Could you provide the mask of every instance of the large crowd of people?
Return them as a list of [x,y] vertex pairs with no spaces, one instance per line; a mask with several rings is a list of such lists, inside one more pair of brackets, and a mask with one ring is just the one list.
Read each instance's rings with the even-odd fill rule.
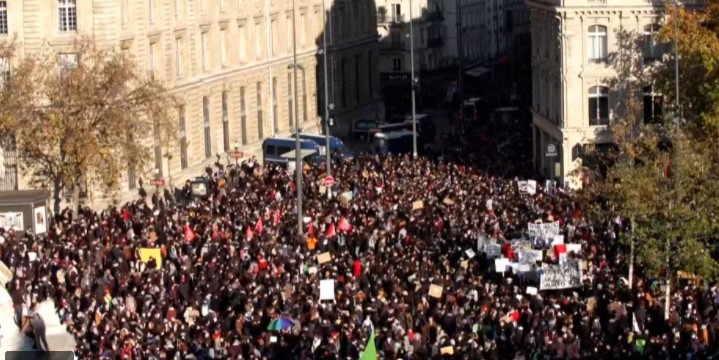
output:
[[[278,165],[246,161],[238,168],[216,168],[210,171],[208,197],[194,199],[188,182],[179,199],[155,196],[98,212],[83,208],[77,215],[68,210],[56,215],[46,235],[21,235],[2,229],[1,260],[16,273],[7,287],[21,314],[31,314],[35,305],[47,298],[55,300],[60,318],[77,340],[76,355],[82,359],[358,359],[373,332],[380,359],[557,359],[708,358],[719,350],[718,291],[689,281],[671,293],[670,319],[665,321],[660,284],[637,273],[631,291],[626,280],[624,255],[616,251],[615,240],[622,228],[621,221],[598,222],[584,217],[581,210],[564,191],[544,192],[540,184],[534,195],[519,190],[516,179],[490,175],[460,160],[474,158],[461,153],[458,159],[435,160],[362,155],[351,161],[336,160],[332,171],[337,184],[328,198],[320,168],[304,169],[304,236],[299,236],[294,175]],[[559,221],[566,243],[581,244],[581,251],[571,254],[583,262],[582,286],[561,290],[526,291],[538,287],[537,278],[512,271],[496,272],[494,260],[478,244],[494,238],[501,245],[526,236],[528,223]],[[320,283],[324,279],[335,280],[334,299],[320,300]],[[276,319],[284,319],[282,328],[267,330]],[[503,256],[512,257],[511,247],[503,247]]]

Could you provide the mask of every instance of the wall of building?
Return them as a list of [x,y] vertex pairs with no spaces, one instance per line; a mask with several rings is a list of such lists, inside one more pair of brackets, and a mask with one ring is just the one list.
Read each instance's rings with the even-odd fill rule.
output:
[[[8,34],[0,34],[0,39],[15,39],[26,54],[40,52],[47,46],[58,52],[70,51],[77,34],[91,35],[101,44],[119,49],[135,60],[137,66],[150,72],[183,101],[185,131],[181,133],[187,144],[186,155],[179,146],[161,150],[162,156],[156,164],[164,178],[177,184],[202,172],[205,166],[215,161],[215,155],[237,147],[248,155],[260,155],[258,145],[264,137],[289,133],[292,127],[293,111],[290,100],[297,102],[301,127],[307,131],[318,132],[318,97],[323,83],[318,83],[319,45],[327,27],[326,11],[332,11],[336,19],[333,31],[332,66],[335,70],[332,85],[339,114],[349,119],[364,110],[379,102],[378,52],[374,1],[318,0],[106,0],[76,1],[77,27],[60,32],[58,0],[24,0],[7,3]],[[304,70],[299,72],[296,84],[288,67],[293,61],[293,27],[296,31],[298,62]],[[206,156],[205,118],[203,105],[205,96],[208,100],[210,156]],[[122,180],[124,191],[133,190],[141,174],[129,173]],[[29,187],[21,173],[18,188]],[[293,23],[293,2],[298,10]],[[339,69],[343,62],[346,69],[344,75]],[[291,90],[297,85],[297,100]]]

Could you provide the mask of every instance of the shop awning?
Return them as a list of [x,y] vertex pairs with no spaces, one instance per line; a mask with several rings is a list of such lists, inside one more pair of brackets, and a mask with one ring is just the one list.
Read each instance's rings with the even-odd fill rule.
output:
[[481,66],[477,66],[466,71],[465,72],[466,75],[474,77],[479,77],[491,71],[489,69]]

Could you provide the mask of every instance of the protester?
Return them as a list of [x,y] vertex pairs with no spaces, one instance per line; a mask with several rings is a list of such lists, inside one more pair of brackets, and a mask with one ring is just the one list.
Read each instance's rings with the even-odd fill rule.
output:
[[[657,281],[635,274],[632,291],[624,278],[623,259],[614,246],[622,221],[599,224],[584,218],[581,211],[561,189],[546,195],[540,183],[535,194],[520,191],[516,180],[481,173],[467,163],[410,158],[405,156],[372,157],[363,155],[351,162],[336,161],[332,172],[338,184],[331,200],[324,192],[321,169],[304,169],[304,238],[297,235],[294,174],[277,165],[260,166],[253,160],[244,162],[239,169],[212,169],[208,197],[184,204],[192,196],[189,184],[181,191],[183,199],[143,199],[97,213],[84,208],[78,215],[66,210],[57,216],[46,235],[18,235],[2,230],[1,258],[17,275],[7,287],[19,308],[31,311],[37,303],[49,297],[56,302],[61,319],[78,341],[77,356],[83,359],[358,359],[373,331],[377,351],[382,359],[508,359],[663,358],[685,355],[700,359],[717,353],[719,338],[717,315],[718,291],[687,282],[673,292],[669,321],[664,321],[661,290]],[[582,261],[581,286],[563,290],[541,290],[534,296],[526,290],[539,287],[535,272],[497,272],[492,254],[485,253],[486,244],[504,245],[504,256],[516,257],[510,241],[527,236],[528,223],[560,223],[566,244],[581,244],[581,251],[553,259],[551,250],[543,260],[548,263]],[[335,280],[335,301],[319,301],[321,279]],[[283,331],[268,330],[271,321],[281,317],[291,321]],[[318,254],[330,254],[330,260],[319,265]]]

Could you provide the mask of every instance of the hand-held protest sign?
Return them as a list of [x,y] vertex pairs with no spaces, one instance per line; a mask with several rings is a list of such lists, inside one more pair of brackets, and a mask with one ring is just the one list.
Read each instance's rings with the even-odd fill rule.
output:
[[330,253],[329,252],[325,252],[318,255],[317,256],[317,260],[319,265],[321,265],[332,261],[332,258]]
[[571,260],[562,265],[557,265],[543,264],[540,282],[540,290],[545,290],[564,289],[582,287],[582,271],[579,261]]
[[555,222],[538,224],[528,223],[528,235],[531,237],[552,238],[555,236],[560,235],[560,227],[558,221],[553,221]]
[[335,300],[335,279],[325,279],[320,281],[320,301],[325,300]]
[[443,288],[440,286],[435,284],[431,284],[429,290],[428,295],[435,298],[440,299],[441,299],[443,291]]

